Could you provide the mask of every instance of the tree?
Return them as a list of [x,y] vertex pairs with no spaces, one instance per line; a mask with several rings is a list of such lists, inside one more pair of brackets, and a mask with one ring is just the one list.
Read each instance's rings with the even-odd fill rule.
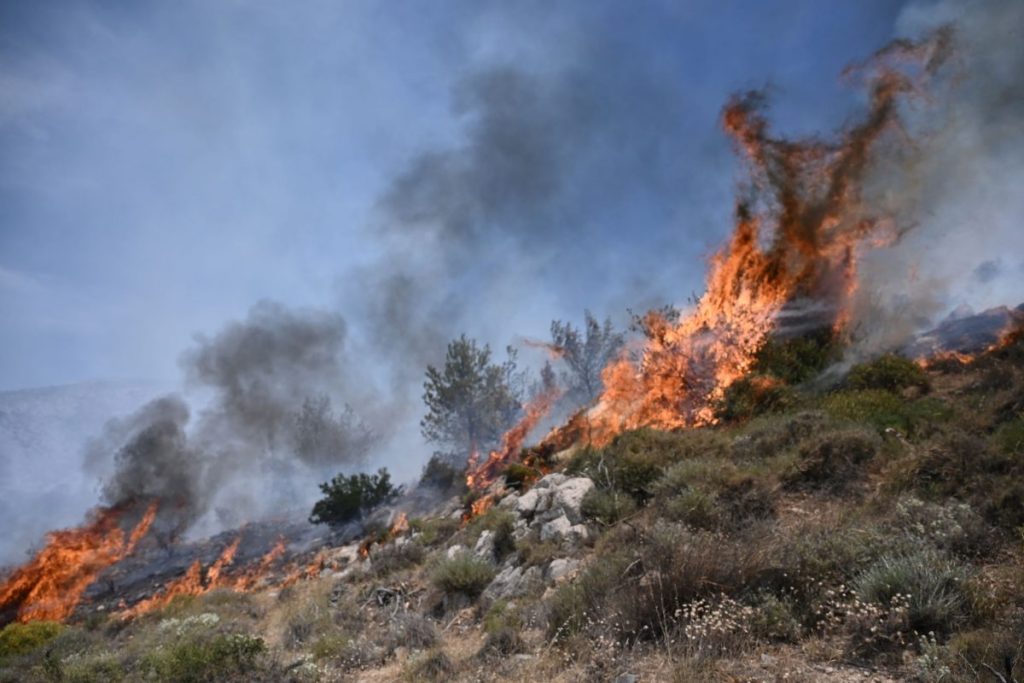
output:
[[295,454],[308,465],[328,465],[342,463],[358,464],[364,461],[377,436],[362,422],[347,404],[336,416],[333,411],[330,398],[324,394],[314,398],[306,398],[300,411],[294,415],[292,426],[292,444]]
[[452,461],[464,462],[475,449],[483,453],[497,446],[503,433],[513,424],[521,407],[522,377],[516,373],[516,360],[514,351],[508,348],[508,360],[501,364],[491,363],[491,350],[487,344],[480,348],[475,341],[463,335],[448,345],[445,363],[442,369],[427,366],[424,399],[428,411],[421,422],[422,435],[430,442],[447,449],[443,456]]
[[331,481],[320,484],[320,488],[325,497],[315,503],[308,521],[314,524],[340,525],[357,518],[373,508],[394,498],[401,494],[401,487],[397,488],[390,483],[390,475],[386,468],[382,468],[374,475],[360,473],[347,476],[338,473]]
[[601,372],[618,353],[624,343],[624,334],[615,331],[610,318],[606,318],[602,324],[589,311],[585,311],[585,319],[583,331],[569,323],[556,320],[551,323],[552,343],[560,349],[565,368],[561,375],[567,399],[577,406],[589,403],[599,395],[603,388]]

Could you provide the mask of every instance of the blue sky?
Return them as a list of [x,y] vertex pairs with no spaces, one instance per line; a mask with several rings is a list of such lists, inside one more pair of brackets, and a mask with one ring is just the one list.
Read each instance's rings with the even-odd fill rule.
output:
[[[74,2],[6,2],[0,10],[0,390],[95,378],[176,378],[176,359],[196,332],[213,332],[261,299],[337,309],[348,319],[355,344],[373,348],[375,331],[363,323],[376,305],[377,273],[413,271],[415,287],[431,294],[412,308],[428,318],[444,317],[439,336],[468,332],[500,346],[520,335],[544,336],[551,318],[579,319],[584,307],[623,320],[626,308],[679,301],[701,288],[704,258],[728,231],[737,167],[717,117],[730,92],[769,86],[775,120],[782,131],[803,134],[832,130],[857,110],[861,95],[842,86],[838,74],[849,61],[866,56],[899,33],[908,11],[898,0],[605,2],[261,2],[186,0],[172,3]],[[470,159],[475,122],[495,111],[486,75],[502,69],[521,75],[531,113],[523,128],[551,126],[537,154],[556,153],[555,173],[531,181],[521,212],[511,210],[499,171],[495,211],[486,210],[469,252],[454,258],[447,233],[389,229],[396,216],[382,199],[422,155]],[[501,160],[475,159],[474,172]]]

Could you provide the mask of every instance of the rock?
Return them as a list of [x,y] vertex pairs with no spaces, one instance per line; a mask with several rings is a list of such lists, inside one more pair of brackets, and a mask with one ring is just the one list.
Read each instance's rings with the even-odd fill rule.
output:
[[565,475],[560,473],[551,473],[537,481],[532,490],[541,490],[549,488],[556,488],[569,478]]
[[577,477],[565,480],[556,490],[554,502],[556,506],[560,507],[565,514],[573,524],[578,524],[583,521],[582,515],[580,510],[583,498],[594,486],[593,481],[586,477]]
[[516,511],[517,509],[519,499],[519,495],[513,492],[502,498],[497,505],[498,508],[503,510]]
[[565,558],[560,558],[553,560],[549,564],[546,572],[548,580],[556,583],[566,578],[574,572],[579,565],[579,561]]
[[544,524],[540,533],[540,540],[545,541],[552,540],[558,542],[569,535],[572,525],[570,521],[563,515]]
[[446,558],[450,560],[467,551],[466,547],[462,545],[457,544],[448,548],[446,552]]
[[485,530],[481,534],[474,548],[474,553],[478,556],[488,561],[493,561],[495,553],[494,542],[495,533],[489,530]]
[[639,681],[639,677],[637,675],[630,673],[623,673],[613,679],[612,683],[636,683]]
[[503,570],[497,575],[483,592],[482,597],[487,601],[491,602],[501,599],[506,599],[520,596],[526,593],[532,585],[539,583],[542,577],[539,567],[532,567],[524,571],[522,567],[512,565]]
[[576,524],[571,527],[569,531],[569,535],[572,540],[579,542],[586,541],[589,537],[589,532],[585,524]]
[[515,511],[521,515],[532,515],[536,508],[540,493],[535,487],[518,498],[515,505]]

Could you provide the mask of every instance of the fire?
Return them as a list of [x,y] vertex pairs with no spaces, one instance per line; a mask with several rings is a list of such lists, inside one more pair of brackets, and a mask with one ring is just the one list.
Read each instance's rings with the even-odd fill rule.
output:
[[409,531],[409,522],[406,512],[399,512],[396,517],[389,530],[388,535],[389,538],[395,538]]
[[[561,394],[558,389],[551,389],[540,394],[526,404],[523,417],[503,435],[499,449],[492,451],[483,463],[479,463],[479,452],[474,448],[467,465],[466,485],[470,491],[481,491],[487,488],[495,479],[501,467],[510,462],[518,455],[527,436],[548,413]],[[485,499],[478,499],[474,504],[474,509],[480,503]],[[471,516],[479,514],[475,510]]]
[[857,261],[863,249],[889,244],[899,237],[891,220],[867,213],[860,200],[860,186],[873,148],[886,132],[898,128],[898,101],[904,94],[917,91],[916,79],[905,65],[915,62],[923,66],[921,77],[935,69],[948,47],[948,34],[940,34],[920,43],[902,42],[861,67],[871,87],[870,109],[864,121],[846,132],[840,141],[831,145],[817,140],[792,141],[771,137],[762,110],[762,97],[756,92],[732,99],[723,112],[723,126],[744,155],[750,175],[749,194],[737,203],[735,229],[727,245],[712,258],[705,293],[677,322],[651,312],[643,321],[648,336],[641,349],[632,349],[603,370],[604,392],[588,415],[591,442],[602,446],[622,431],[647,426],[668,430],[714,423],[713,407],[731,383],[746,375],[783,310],[807,302],[827,304],[832,328],[842,332],[849,321],[849,305],[857,287]]
[[127,511],[123,508],[97,508],[92,514],[92,520],[82,527],[51,532],[48,536],[46,545],[32,560],[15,571],[0,587],[0,615],[13,611],[17,621],[46,620],[64,621],[72,614],[86,589],[103,570],[131,554],[138,543],[147,533],[156,515],[158,505],[154,502],[149,505],[143,516],[127,537],[119,524]]

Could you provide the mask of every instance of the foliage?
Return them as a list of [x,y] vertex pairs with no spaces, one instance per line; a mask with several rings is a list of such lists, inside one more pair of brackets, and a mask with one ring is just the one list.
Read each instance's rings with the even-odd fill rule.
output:
[[541,477],[541,472],[525,465],[518,463],[509,463],[503,471],[506,486],[515,491],[522,491]]
[[386,468],[382,468],[374,475],[360,473],[347,476],[339,474],[330,481],[319,485],[324,497],[314,505],[309,521],[316,524],[340,525],[357,518],[371,509],[394,498],[400,494],[400,489],[393,486],[390,481],[390,475]]
[[422,681],[450,681],[457,670],[451,658],[438,648],[424,653],[420,656],[413,659],[405,673],[406,680],[417,682]]
[[461,552],[439,562],[432,573],[432,581],[438,588],[447,593],[460,593],[472,598],[476,598],[494,578],[495,572],[492,566],[485,561],[468,552]]
[[516,373],[515,352],[508,348],[508,360],[501,364],[491,363],[491,351],[489,346],[478,347],[477,342],[464,335],[448,344],[445,365],[440,369],[428,365],[423,397],[428,411],[421,421],[421,431],[427,441],[446,448],[451,461],[464,461],[476,449],[483,453],[497,447],[502,434],[514,423],[520,409],[521,397],[520,379]]
[[1005,453],[1010,454],[1016,453],[1019,454],[1024,453],[1024,417],[1002,424],[994,435],[993,440],[996,446]]
[[782,479],[790,488],[812,488],[836,493],[845,490],[850,482],[863,476],[863,465],[877,454],[881,446],[881,439],[871,431],[858,428],[850,428],[842,430],[824,433],[805,442],[799,449],[797,459]]
[[333,412],[330,399],[326,394],[313,398],[306,397],[301,409],[294,417],[292,436],[296,454],[306,463],[327,464],[338,462],[358,463],[363,462],[376,438],[375,434],[357,418],[351,408],[347,405],[336,416]]
[[839,360],[842,352],[842,345],[831,328],[822,328],[807,334],[786,339],[770,338],[757,352],[752,369],[752,373],[772,376],[790,385],[802,383],[815,377],[833,363]]
[[609,317],[601,323],[587,310],[582,331],[569,323],[556,320],[551,323],[551,337],[554,345],[561,350],[560,358],[566,368],[561,374],[561,381],[566,390],[566,397],[575,406],[588,404],[599,395],[603,387],[601,372],[617,355],[624,343],[624,335],[615,330]]
[[907,597],[909,626],[919,633],[949,633],[967,616],[968,600],[965,588],[967,569],[927,546],[910,552],[883,556],[855,578],[854,585],[860,597],[865,601],[888,605],[898,596]]
[[892,354],[888,354],[868,362],[856,365],[849,372],[846,381],[851,388],[857,390],[882,390],[896,393],[909,388],[916,388],[926,392],[930,387],[928,377],[924,370],[914,361]]
[[146,659],[145,666],[157,680],[179,683],[202,683],[226,680],[229,676],[245,674],[256,669],[258,657],[267,650],[263,639],[240,634],[219,634],[212,637],[188,639],[154,651]]
[[441,456],[434,453],[425,465],[419,481],[419,486],[432,487],[441,492],[447,492],[465,486],[465,479],[463,475],[465,467],[457,467]]
[[10,657],[25,654],[38,648],[55,638],[62,632],[64,627],[58,623],[47,621],[35,621],[26,623],[10,623],[0,631],[0,660]]
[[952,409],[943,401],[927,397],[915,400],[907,400],[889,391],[877,389],[838,391],[825,397],[823,404],[825,411],[834,417],[868,424],[880,430],[891,428],[915,438],[925,435],[930,428],[948,421],[952,416]]
[[409,518],[410,529],[420,534],[418,540],[426,546],[434,546],[445,542],[459,530],[460,521],[444,517],[431,517],[429,518]]
[[722,398],[715,407],[715,414],[721,421],[732,422],[746,420],[759,415],[782,412],[796,406],[797,400],[794,391],[772,376],[758,375],[749,375],[735,381],[727,387]]
[[604,525],[610,526],[631,515],[637,510],[637,503],[633,497],[625,493],[594,488],[586,493],[581,503],[581,512],[584,517]]

